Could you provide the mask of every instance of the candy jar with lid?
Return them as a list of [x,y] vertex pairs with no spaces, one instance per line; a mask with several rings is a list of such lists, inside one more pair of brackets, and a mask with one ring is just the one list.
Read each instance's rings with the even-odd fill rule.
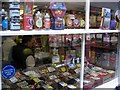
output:
[[46,30],[50,29],[51,25],[50,16],[47,12],[46,15],[44,17],[44,29]]
[[35,29],[39,29],[38,30],[42,29],[43,24],[42,19],[42,15],[40,11],[36,11],[38,12],[35,14],[35,23],[34,21],[35,25]]

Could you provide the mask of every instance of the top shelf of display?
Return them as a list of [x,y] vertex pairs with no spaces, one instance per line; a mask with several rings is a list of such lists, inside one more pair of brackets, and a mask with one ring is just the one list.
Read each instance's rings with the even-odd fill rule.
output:
[[86,29],[65,29],[63,30],[36,30],[26,31],[28,30],[24,31],[26,30],[14,31],[9,31],[11,30],[4,31],[0,31],[0,36],[7,36],[22,35],[43,35],[58,34],[83,34],[98,33],[116,33],[120,32],[120,30],[108,30],[94,29],[84,30]]
[[[70,8],[71,6],[75,6],[79,4],[79,6],[80,6],[84,7],[89,0],[88,1],[86,0],[79,0],[76,2],[72,1],[74,0],[69,0],[69,3],[68,0],[65,0],[66,7],[67,5],[68,7],[67,6],[68,11],[66,15],[67,16],[63,18],[63,22],[61,22],[66,26],[64,27],[68,29],[60,30],[61,29],[56,30],[43,30],[43,28],[45,28],[50,29],[49,28],[52,28],[51,23],[50,21],[52,21],[52,26],[53,24],[53,18],[50,20],[50,17],[51,13],[48,14],[47,12],[45,15],[45,13],[42,15],[47,16],[39,20],[40,17],[41,18],[41,12],[40,14],[41,10],[38,14],[36,11],[34,18],[36,19],[33,21],[38,23],[36,24],[35,22],[34,24],[36,25],[31,25],[33,22],[32,23],[32,18],[34,17],[29,16],[29,23],[27,22],[28,17],[26,16],[23,17],[24,19],[20,21],[19,20],[18,18],[19,24],[18,26],[18,23],[14,23],[16,19],[13,19],[13,21],[8,21],[13,23],[9,26],[11,30],[6,30],[0,31],[0,36],[4,36],[19,35],[38,35],[61,34],[80,34],[87,33],[85,34],[92,33],[117,33],[120,31],[118,30],[103,30],[98,28],[100,27],[101,29],[101,14],[97,15],[96,17],[92,11],[94,11],[95,10],[90,10],[90,16],[89,15],[89,14],[85,12],[85,9],[84,12],[75,12],[76,8],[70,12],[68,8],[70,4]],[[37,1],[38,0],[33,0],[35,1],[34,4],[40,8],[38,4],[44,4],[42,3],[37,3]],[[91,9],[91,7],[86,7],[86,11],[88,9]],[[91,2],[91,6],[95,6],[93,4],[95,3]],[[48,2],[50,0],[44,0],[44,2]],[[49,24],[47,23],[49,23],[50,26],[49,27],[48,26],[44,27]],[[58,2],[60,1],[64,1],[64,0],[58,0]],[[60,26],[59,24],[62,24],[58,22],[58,26]],[[25,30],[20,30],[21,28],[21,27]],[[15,31],[16,29],[20,29],[18,30],[20,31]],[[16,24],[16,27],[15,28],[11,26],[15,26]],[[11,16],[13,17],[13,15],[11,12]],[[38,27],[39,25],[39,27],[37,30],[36,26]],[[102,7],[100,10],[100,14],[101,13],[101,11]],[[85,16],[89,16],[89,17],[86,18]],[[37,14],[39,17],[39,18],[37,18]],[[49,22],[48,22],[48,16],[49,18]],[[86,22],[89,22],[89,24],[87,23],[86,25]],[[43,27],[41,23],[45,24],[43,25]],[[50,6],[50,3],[47,5]],[[82,28],[82,27],[86,27],[87,28]],[[98,29],[93,29],[93,28],[97,28]],[[41,0],[38,1],[39,2],[41,2]],[[59,17],[57,21],[60,19]],[[28,31],[28,27],[30,28]],[[95,11],[98,12],[98,10]],[[60,12],[59,9],[58,11]],[[33,28],[30,27],[35,27]],[[18,16],[20,16],[19,14]],[[45,19],[47,18],[47,20]],[[107,20],[106,22],[108,22]],[[106,26],[108,26],[107,24]],[[85,1],[87,2],[84,2]],[[78,15],[79,14],[81,15]],[[56,17],[55,18],[56,20]],[[108,18],[107,19],[108,21]],[[110,23],[110,20],[109,21]],[[37,21],[40,21],[38,22]],[[18,27],[19,25],[19,28]]]

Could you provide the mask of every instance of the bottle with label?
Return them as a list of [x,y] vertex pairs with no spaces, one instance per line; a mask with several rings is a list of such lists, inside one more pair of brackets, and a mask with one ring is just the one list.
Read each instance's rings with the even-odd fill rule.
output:
[[35,29],[39,29],[38,30],[42,29],[43,24],[42,19],[42,15],[40,11],[37,11],[36,15],[35,13]]
[[20,30],[20,0],[15,0],[17,1],[11,0],[10,0],[11,2],[9,4],[9,12],[10,24],[9,22],[10,26],[10,30],[15,30],[13,31]]
[[2,30],[8,30],[8,21],[7,12],[3,9],[1,10],[2,14],[1,13],[2,21]]
[[50,15],[47,13],[46,14],[44,17],[44,29],[46,30],[50,29],[51,23],[50,19]]

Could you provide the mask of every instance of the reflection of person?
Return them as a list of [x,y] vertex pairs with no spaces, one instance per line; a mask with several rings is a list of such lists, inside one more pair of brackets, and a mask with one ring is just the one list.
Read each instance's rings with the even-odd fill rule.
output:
[[[14,45],[16,45],[15,40],[14,42],[15,37],[5,37],[5,40],[3,40],[3,44],[2,46],[3,48],[2,49],[3,53],[2,51],[3,55],[3,62],[5,65],[11,63],[9,62],[13,61],[11,54],[11,50]],[[4,65],[3,64],[3,66],[4,66]]]
[[22,43],[17,45],[13,46],[12,51],[12,56],[14,61],[13,64],[17,69],[26,69],[27,67],[31,67],[35,66],[35,60],[34,60],[32,48],[34,47],[35,39],[36,38],[34,38],[30,35],[25,35],[27,36],[23,36],[22,41]]

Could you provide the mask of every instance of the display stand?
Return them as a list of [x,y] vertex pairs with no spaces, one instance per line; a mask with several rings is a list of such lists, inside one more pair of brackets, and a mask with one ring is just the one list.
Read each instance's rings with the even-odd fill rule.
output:
[[[44,35],[59,34],[82,34],[82,43],[81,56],[82,54],[81,59],[81,63],[80,78],[80,88],[83,89],[84,73],[84,69],[85,53],[85,45],[86,43],[85,38],[86,34],[97,33],[119,33],[118,41],[118,51],[117,55],[118,53],[117,60],[118,58],[117,62],[118,60],[117,65],[118,67],[116,67],[117,69],[117,73],[116,78],[112,80],[107,83],[104,84],[97,87],[95,88],[114,88],[118,85],[120,84],[120,68],[117,68],[120,66],[120,59],[119,61],[120,57],[120,35],[119,31],[120,32],[119,30],[106,30],[94,29],[90,29],[89,26],[90,9],[90,0],[86,0],[86,7],[85,11],[86,9],[85,18],[86,23],[85,25],[85,29],[72,29],[58,30],[54,31],[56,30],[52,30],[44,31],[46,30],[36,31],[38,30],[26,31],[22,30],[18,31],[9,31],[11,30],[5,31],[0,31],[0,52],[3,52],[2,51],[1,43],[2,41],[2,36],[8,36],[23,35]],[[2,64],[1,60],[2,62],[2,53],[0,54],[0,69],[2,65],[1,64]],[[0,90],[2,89],[1,72],[0,74]]]

